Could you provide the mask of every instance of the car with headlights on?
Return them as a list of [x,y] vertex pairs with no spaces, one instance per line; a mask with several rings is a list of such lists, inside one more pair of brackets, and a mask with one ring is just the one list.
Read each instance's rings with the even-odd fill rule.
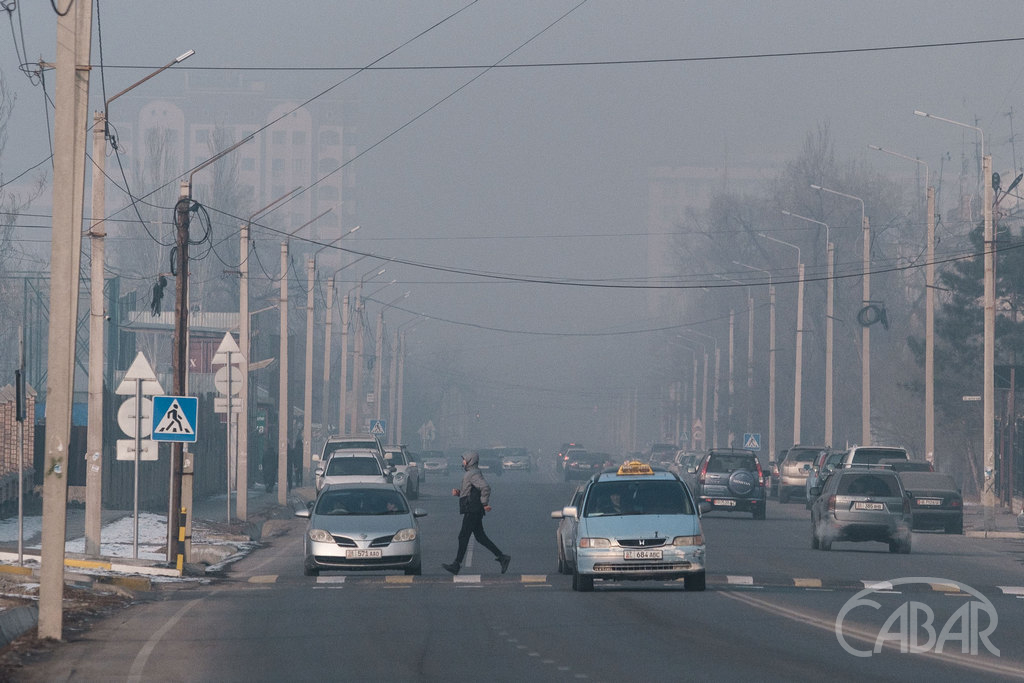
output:
[[813,549],[831,550],[833,543],[839,541],[868,542],[875,541],[888,544],[890,553],[911,553],[911,532],[913,524],[911,502],[897,473],[888,467],[877,465],[850,465],[834,471],[826,480],[823,487],[813,487],[812,492],[816,497],[811,509],[811,545]]
[[418,519],[428,514],[423,510],[410,508],[407,498],[392,484],[349,484],[326,485],[307,508],[298,510],[294,515],[308,519],[304,540],[304,575],[315,576],[324,570],[400,570],[409,575],[421,575],[421,549]]
[[948,534],[963,534],[963,502],[961,490],[951,476],[942,473],[922,471],[909,471],[898,474],[910,500],[913,518],[913,530],[941,529]]
[[446,476],[450,474],[450,468],[448,459],[443,451],[437,450],[425,450],[420,453],[422,466],[424,474],[429,473],[433,473]]
[[565,465],[564,476],[564,481],[570,481],[576,479],[587,479],[596,473],[604,469],[606,461],[607,455],[602,453],[593,453],[580,449],[570,450],[570,456]]
[[603,581],[684,579],[684,590],[702,592],[705,588],[705,544],[698,507],[685,485],[672,472],[656,471],[646,462],[632,461],[623,464],[616,470],[601,472],[588,481],[577,505],[565,507],[551,514],[555,518],[572,518],[576,524],[576,539],[564,560],[572,566],[572,590],[586,592],[594,590],[595,578]]

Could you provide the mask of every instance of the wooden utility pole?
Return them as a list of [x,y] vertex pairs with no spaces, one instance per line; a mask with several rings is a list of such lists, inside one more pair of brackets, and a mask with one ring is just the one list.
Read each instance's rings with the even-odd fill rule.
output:
[[74,2],[57,22],[56,89],[54,128],[54,153],[53,212],[51,258],[50,322],[48,341],[46,408],[47,417],[43,477],[44,481],[38,631],[39,637],[60,640],[62,635],[64,560],[66,525],[67,472],[70,458],[70,440],[76,344],[75,335],[78,310],[84,183],[85,147],[91,49],[92,2]]

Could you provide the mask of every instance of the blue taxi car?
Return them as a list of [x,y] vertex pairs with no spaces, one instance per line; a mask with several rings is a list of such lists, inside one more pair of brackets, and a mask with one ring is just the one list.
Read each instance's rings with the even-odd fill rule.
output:
[[667,580],[684,579],[685,591],[703,591],[705,587],[705,544],[700,518],[700,511],[686,487],[674,473],[654,469],[647,463],[630,461],[616,469],[599,473],[590,479],[577,506],[568,506],[552,513],[552,517],[576,520],[576,537],[566,563],[572,567],[572,588],[577,591],[593,591],[595,578],[607,581],[634,580]]

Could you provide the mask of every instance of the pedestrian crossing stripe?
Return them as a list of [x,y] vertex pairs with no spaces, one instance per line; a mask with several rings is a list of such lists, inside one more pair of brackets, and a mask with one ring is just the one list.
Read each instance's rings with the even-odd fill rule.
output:
[[181,396],[154,396],[153,401],[153,422],[152,439],[158,441],[173,441],[196,442],[197,407],[198,401],[197,397]]

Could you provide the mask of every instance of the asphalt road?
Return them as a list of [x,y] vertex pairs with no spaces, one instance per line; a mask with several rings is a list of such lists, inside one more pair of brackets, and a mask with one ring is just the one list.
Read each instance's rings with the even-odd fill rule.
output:
[[[833,680],[1019,680],[1024,674],[1024,603],[1013,588],[1024,585],[1023,542],[915,533],[912,555],[891,555],[883,544],[836,543],[831,553],[810,550],[808,514],[800,504],[769,504],[767,521],[753,521],[749,515],[709,514],[703,520],[708,549],[708,591],[687,594],[680,583],[642,582],[601,585],[592,594],[573,593],[569,577],[555,573],[555,522],[548,514],[567,503],[575,484],[562,482],[550,471],[491,476],[494,510],[484,519],[488,534],[514,560],[505,576],[487,552],[474,547],[457,580],[439,567],[453,558],[459,521],[456,501],[449,494],[459,475],[428,480],[416,505],[429,511],[422,521],[424,576],[324,572],[319,578],[303,577],[300,553],[305,520],[291,519],[259,550],[232,566],[229,577],[206,586],[167,590],[104,621],[23,670],[21,680],[195,680],[241,681],[356,680],[531,681],[668,679]],[[881,581],[894,584],[860,597],[866,585]],[[919,644],[921,653],[900,653],[900,642]],[[879,633],[887,636],[889,645],[872,652]],[[872,601],[844,611],[858,597]],[[929,578],[901,585],[901,578]],[[839,619],[845,642],[836,636]]]

